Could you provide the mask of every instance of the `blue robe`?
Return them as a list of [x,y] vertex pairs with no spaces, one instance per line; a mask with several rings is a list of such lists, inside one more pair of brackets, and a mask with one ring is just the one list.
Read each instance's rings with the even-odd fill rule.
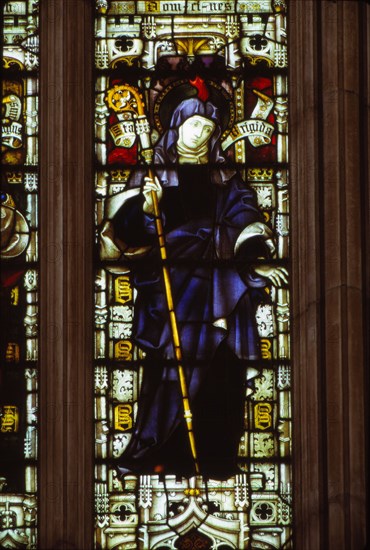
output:
[[[156,174],[163,188],[163,195],[160,205],[165,236],[171,283],[191,406],[193,411],[194,430],[201,471],[207,477],[224,479],[235,473],[238,442],[243,428],[243,407],[246,390],[245,360],[257,360],[260,356],[255,316],[256,304],[262,300],[266,280],[254,273],[251,266],[257,258],[269,256],[269,248],[266,244],[271,235],[270,230],[245,232],[245,228],[265,227],[254,193],[244,182],[237,171],[228,166],[220,148],[219,117],[215,105],[192,98],[183,101],[174,112],[169,130],[164,134],[155,149],[154,162]],[[140,192],[144,175],[140,169],[131,178],[127,189],[122,195],[122,207],[116,208],[112,221],[116,239],[123,253],[122,258],[130,267],[137,293],[134,315],[134,341],[146,354],[143,379],[133,436],[120,461],[122,471],[152,472],[156,464],[164,465],[165,472],[186,475],[194,473],[183,417],[183,408],[171,333],[154,218],[143,212],[143,197]],[[216,123],[215,130],[209,141],[209,165],[179,165],[177,153],[178,127],[193,114],[204,116]],[[128,250],[146,248],[145,258],[135,260]]]
[[[254,274],[250,267],[253,260],[268,253],[264,238],[255,237],[248,240],[235,257],[234,252],[236,241],[244,228],[262,220],[252,190],[248,188],[238,175],[234,174],[226,185],[215,185],[207,179],[207,168],[184,166],[177,169],[182,176],[178,186],[165,187],[161,207],[168,256],[170,264],[171,282],[184,359],[207,361],[224,338],[236,356],[242,359],[259,359],[258,341],[252,301],[256,293],[251,290],[266,287],[266,280]],[[152,250],[143,262],[133,263],[133,279],[135,287],[139,290],[135,308],[135,340],[143,350],[158,352],[165,359],[174,359],[172,339],[158,251],[154,218],[143,213],[143,195],[138,195],[125,203],[114,219],[115,234],[131,246],[154,245]],[[217,323],[221,318],[227,323]]]

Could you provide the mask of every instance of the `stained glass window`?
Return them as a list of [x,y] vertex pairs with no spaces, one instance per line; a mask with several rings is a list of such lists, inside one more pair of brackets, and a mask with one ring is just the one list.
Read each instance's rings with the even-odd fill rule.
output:
[[291,548],[291,379],[289,321],[289,193],[288,170],[286,0],[238,0],[118,1],[97,0],[95,26],[96,107],[95,112],[96,205],[95,340],[95,417],[96,439],[95,499],[96,548],[154,549],[165,548]]
[[37,436],[37,396],[38,374],[37,368],[38,282],[38,64],[38,2],[34,0],[3,2],[1,8],[1,40],[2,56],[1,89],[1,267],[0,319],[1,323],[0,344],[0,547],[5,548],[36,548]]

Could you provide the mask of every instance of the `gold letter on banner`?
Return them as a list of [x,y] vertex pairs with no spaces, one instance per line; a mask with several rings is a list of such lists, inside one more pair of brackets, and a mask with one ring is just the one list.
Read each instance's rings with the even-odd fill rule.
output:
[[157,13],[160,12],[160,5],[158,1],[148,1],[145,3],[146,11],[151,12]]
[[115,358],[118,359],[126,361],[130,361],[132,359],[132,355],[131,351],[132,347],[132,343],[130,341],[126,340],[120,340],[122,341],[118,341],[115,345]]
[[124,304],[132,300],[132,290],[128,276],[120,276],[115,279],[115,301]]
[[271,415],[272,407],[269,403],[257,403],[254,408],[255,427],[262,430],[266,430],[267,428],[271,427],[272,423],[272,419]]
[[16,343],[8,342],[5,357],[6,362],[13,362],[18,363],[20,358],[19,345]]
[[114,426],[115,430],[126,431],[132,428],[132,406],[129,404],[120,404],[115,407],[114,412]]
[[2,409],[2,413],[0,417],[0,431],[4,433],[11,432],[17,432],[18,430],[19,419],[18,408],[15,406],[8,406],[4,405]]
[[261,343],[261,349],[262,359],[268,359],[268,361],[272,357],[270,349],[271,349],[271,342],[267,339],[261,339],[260,345]]
[[11,295],[10,299],[11,305],[16,306],[19,304],[19,287],[17,286],[15,287],[13,287],[11,291]]

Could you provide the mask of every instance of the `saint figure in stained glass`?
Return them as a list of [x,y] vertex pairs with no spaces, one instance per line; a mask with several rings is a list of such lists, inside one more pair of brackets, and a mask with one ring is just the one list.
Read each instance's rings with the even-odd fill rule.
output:
[[200,472],[205,478],[226,479],[237,472],[237,450],[243,427],[243,412],[247,380],[246,361],[260,359],[259,344],[255,316],[256,308],[266,297],[265,287],[269,284],[283,284],[287,282],[285,269],[266,262],[275,252],[273,234],[258,208],[254,191],[245,183],[236,168],[228,164],[227,157],[221,147],[222,125],[221,115],[216,102],[211,100],[206,83],[197,77],[192,83],[198,91],[194,97],[194,88],[174,109],[169,125],[154,147],[154,171],[149,174],[140,169],[133,172],[125,190],[107,200],[107,217],[112,220],[114,244],[122,253],[121,259],[131,268],[133,285],[137,290],[134,312],[133,336],[136,344],[145,356],[141,392],[133,435],[120,460],[121,473],[173,473],[187,477],[194,474],[193,458],[187,441],[181,394],[168,305],[165,294],[156,230],[153,192],[157,195],[164,230],[171,286],[182,352],[183,363],[193,417],[193,425]]

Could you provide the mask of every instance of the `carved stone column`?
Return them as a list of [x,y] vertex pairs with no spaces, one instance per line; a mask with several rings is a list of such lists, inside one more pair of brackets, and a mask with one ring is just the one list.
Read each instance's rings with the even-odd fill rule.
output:
[[40,197],[41,207],[40,229],[41,283],[40,294],[41,314],[40,407],[39,532],[40,548],[92,548],[93,523],[92,474],[93,455],[92,436],[93,429],[92,384],[92,242],[93,238],[92,205],[93,182],[92,173],[92,132],[93,122],[92,53],[93,31],[92,23],[93,3],[85,0],[46,0],[40,3],[41,21],[41,173]]
[[366,340],[369,336],[369,327],[366,323],[366,268],[369,254],[368,223],[367,150],[369,134],[367,126],[367,66],[369,39],[365,26],[369,21],[370,6],[362,2],[321,0],[293,0],[290,4],[290,134],[291,152],[293,291],[294,295],[293,338],[295,384],[294,405],[295,457],[294,464],[296,549],[351,550],[364,549],[366,544],[366,496],[365,435],[368,428],[368,418],[365,414],[368,386],[365,365],[369,358]]

